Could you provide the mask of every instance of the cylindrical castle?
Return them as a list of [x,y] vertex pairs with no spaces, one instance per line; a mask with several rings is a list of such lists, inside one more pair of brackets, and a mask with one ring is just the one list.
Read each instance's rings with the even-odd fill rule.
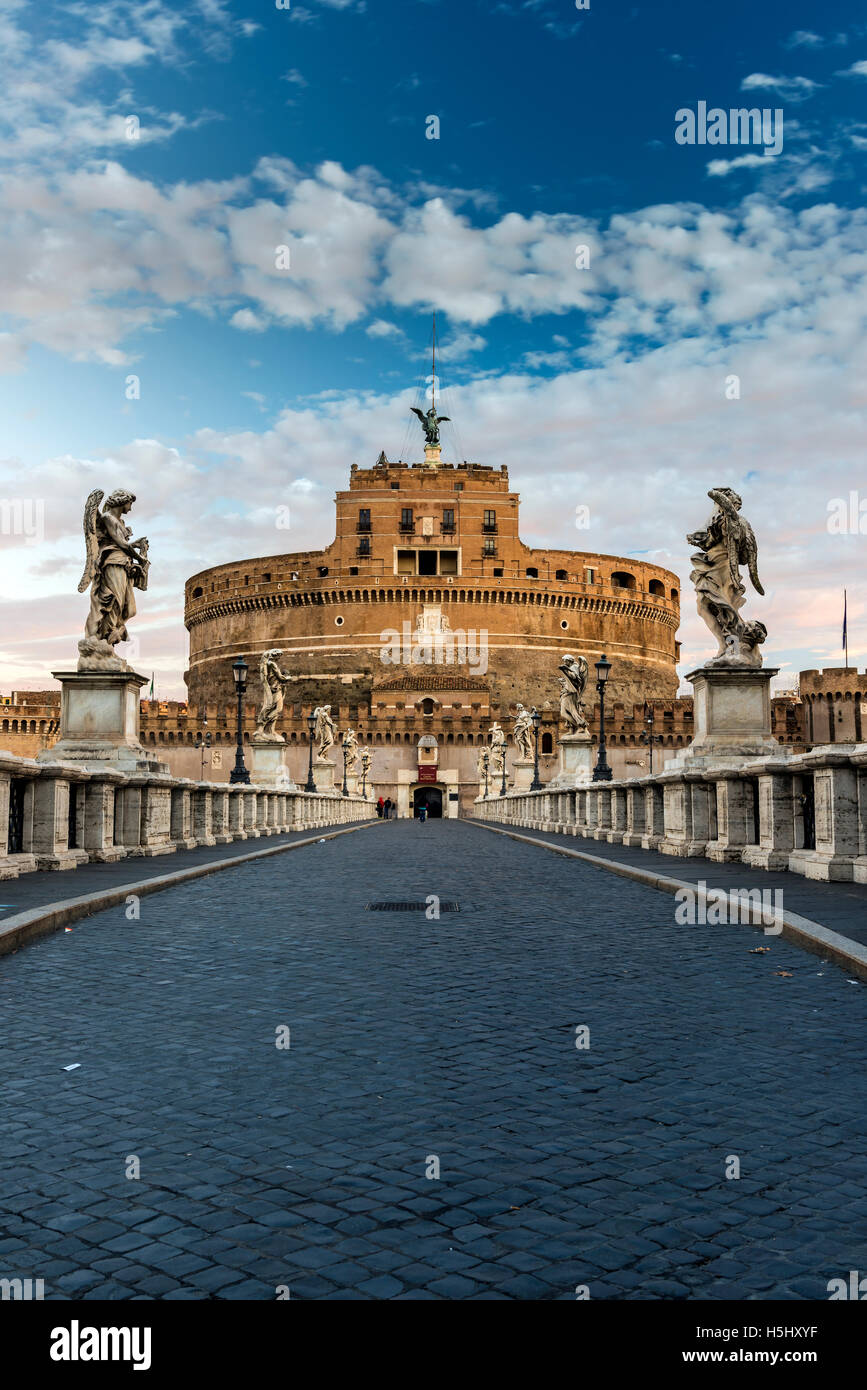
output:
[[595,553],[531,549],[519,539],[519,495],[509,490],[508,471],[474,464],[444,465],[430,448],[424,464],[389,463],[382,454],[373,469],[352,468],[349,489],[336,494],[336,540],[326,549],[231,562],[195,574],[185,585],[185,621],[190,635],[189,698],[192,705],[222,704],[231,688],[230,661],[243,652],[253,671],[263,650],[282,648],[282,668],[295,678],[287,694],[287,718],[294,702],[376,707],[378,686],[426,694],[416,705],[440,705],[439,691],[485,690],[484,706],[559,703],[558,666],[564,652],[585,656],[591,668],[588,696],[592,701],[592,665],[604,650],[613,664],[609,699],[627,706],[645,699],[672,699],[677,689],[679,597],[677,576],[659,566]]

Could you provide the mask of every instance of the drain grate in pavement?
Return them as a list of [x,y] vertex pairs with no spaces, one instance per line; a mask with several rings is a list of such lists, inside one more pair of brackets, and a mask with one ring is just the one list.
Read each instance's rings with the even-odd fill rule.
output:
[[[392,902],[383,901],[367,903],[365,910],[370,911],[425,911],[429,904],[425,901],[400,901]],[[460,906],[459,902],[439,900],[439,912],[460,912]]]

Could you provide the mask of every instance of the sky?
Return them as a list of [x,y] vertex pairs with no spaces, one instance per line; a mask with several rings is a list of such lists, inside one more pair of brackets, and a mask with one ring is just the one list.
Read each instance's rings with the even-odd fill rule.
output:
[[[138,496],[130,525],[150,539],[151,579],[123,654],[168,698],[184,697],[183,581],[209,564],[325,546],[334,538],[334,499],[354,463],[421,458],[421,434],[408,408],[422,397],[435,309],[446,414],[444,458],[508,466],[527,544],[642,557],[672,569],[682,580],[682,676],[716,651],[692,601],[687,535],[708,519],[708,487],[733,486],[756,533],[764,598],[751,592],[743,615],[766,623],[765,664],[781,668],[774,688],[792,688],[799,670],[841,664],[843,589],[848,591],[849,665],[867,665],[865,404],[867,287],[867,17],[858,3],[621,4],[616,0],[364,0],[95,0],[65,4],[0,0],[4,92],[0,128],[0,690],[50,688],[52,671],[72,667],[84,623],[82,509],[90,489],[126,486]],[[765,133],[748,145],[718,141],[732,108],[767,110]],[[702,103],[713,142],[681,143],[689,111],[700,131]]]

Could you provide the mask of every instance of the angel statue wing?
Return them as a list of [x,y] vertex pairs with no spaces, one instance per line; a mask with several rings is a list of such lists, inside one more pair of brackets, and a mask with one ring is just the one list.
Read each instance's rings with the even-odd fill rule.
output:
[[759,579],[757,567],[757,545],[752,527],[744,518],[740,518],[740,538],[738,552],[739,563],[746,565],[755,590],[761,595],[765,594]]
[[417,416],[424,426],[427,426],[427,416],[417,407],[410,407],[411,412],[417,415]]
[[83,519],[83,527],[86,550],[86,556],[84,572],[78,586],[78,592],[84,592],[91,584],[95,575],[99,544],[97,533],[97,517],[104,494],[103,490],[97,489],[91,492],[86,501]]

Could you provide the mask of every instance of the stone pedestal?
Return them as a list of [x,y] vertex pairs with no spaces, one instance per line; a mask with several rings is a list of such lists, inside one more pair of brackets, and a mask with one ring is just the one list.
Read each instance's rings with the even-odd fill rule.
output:
[[556,776],[548,785],[552,790],[572,788],[592,781],[593,759],[592,735],[588,732],[563,735],[559,740],[559,766]]
[[516,791],[529,790],[533,779],[534,771],[534,760],[518,760],[514,762],[512,770],[513,775],[512,788]]
[[436,467],[440,465],[441,461],[441,445],[428,445],[426,444],[424,448],[425,465],[431,467]]
[[714,767],[752,757],[785,756],[786,751],[772,735],[770,684],[779,668],[759,668],[727,663],[718,666],[708,665],[689,673],[686,678],[694,687],[694,737],[691,745],[677,754],[666,766],[667,771],[684,768]]
[[139,736],[140,690],[148,678],[133,671],[85,670],[53,672],[53,677],[61,682],[61,729],[58,743],[38,754],[38,762],[56,761],[75,762],[98,768],[110,765],[124,772],[151,772],[168,773],[168,767],[153,756],[142,746]]
[[[359,795],[359,776],[357,772],[353,772],[347,771],[346,778],[347,791],[350,796],[355,796]],[[341,788],[342,791],[342,783]]]
[[317,792],[334,792],[334,764],[326,759],[315,758],[313,764],[313,778]]
[[250,759],[250,774],[252,783],[272,789],[291,790],[296,789],[296,785],[289,776],[286,764],[286,743],[283,739],[265,740],[253,739],[248,747]]

